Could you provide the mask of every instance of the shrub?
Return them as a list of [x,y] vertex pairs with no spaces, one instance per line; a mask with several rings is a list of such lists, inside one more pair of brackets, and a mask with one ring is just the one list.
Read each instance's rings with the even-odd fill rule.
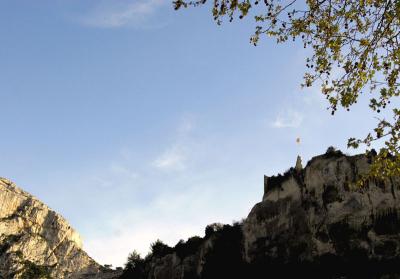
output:
[[1,255],[7,252],[7,251],[12,245],[20,240],[21,236],[22,235],[7,235],[0,245],[0,255]]
[[141,258],[140,254],[135,251],[133,251],[133,252],[129,254],[127,261],[124,268],[123,273],[120,278],[122,279],[126,278],[143,278],[145,271],[145,260]]
[[174,248],[175,251],[178,257],[182,259],[188,256],[193,255],[196,253],[203,242],[203,239],[197,236],[195,236],[190,238],[185,242],[182,240],[179,241]]
[[205,237],[207,238],[211,236],[213,234],[217,232],[222,230],[224,225],[220,223],[212,223],[214,224],[207,225],[205,231]]
[[39,279],[51,279],[49,267],[45,266],[41,266],[34,263],[30,261],[25,261],[24,263],[25,267],[22,274],[21,278],[24,279],[34,279],[32,278]]
[[155,257],[162,257],[173,252],[173,249],[167,245],[162,242],[161,240],[157,240],[157,241],[151,244],[151,254]]
[[139,265],[143,263],[144,260],[141,257],[139,253],[135,250],[133,252],[129,254],[127,261],[127,262],[125,265],[125,270],[132,270],[139,266]]

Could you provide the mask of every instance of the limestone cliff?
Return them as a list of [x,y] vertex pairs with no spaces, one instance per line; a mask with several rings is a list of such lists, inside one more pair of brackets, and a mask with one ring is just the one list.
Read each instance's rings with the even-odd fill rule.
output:
[[303,168],[299,159],[295,168],[290,169],[282,175],[265,178],[263,200],[255,205],[242,224],[207,226],[205,238],[194,237],[172,248],[165,245],[160,247],[144,260],[134,260],[132,265],[126,269],[122,278],[173,279],[206,278],[380,278],[400,278],[400,182],[398,178],[382,181],[371,181],[363,188],[356,187],[356,180],[368,171],[374,152],[367,155],[347,156],[331,148],[325,154],[315,157]]
[[[247,263],[267,264],[275,261],[281,264],[305,263],[334,265],[338,276],[342,273],[355,276],[363,274],[368,278],[378,278],[379,268],[400,275],[400,201],[400,182],[398,178],[387,179],[386,181],[372,180],[363,188],[356,187],[356,182],[362,175],[367,173],[374,153],[368,155],[346,156],[339,151],[330,149],[326,154],[313,158],[304,169],[291,169],[283,175],[272,177],[265,177],[263,201],[254,206],[243,225],[244,244],[243,253]],[[349,272],[357,266],[363,266],[361,271]]]
[[25,278],[29,279],[44,278],[55,278],[59,279],[70,278],[115,278],[115,274],[99,265],[82,250],[82,242],[79,235],[68,223],[65,219],[34,197],[21,189],[7,179],[0,178],[0,278]]

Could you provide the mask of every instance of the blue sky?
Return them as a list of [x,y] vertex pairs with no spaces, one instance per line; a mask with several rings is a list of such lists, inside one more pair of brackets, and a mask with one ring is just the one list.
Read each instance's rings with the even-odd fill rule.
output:
[[[130,251],[135,249],[145,254],[151,242],[159,238],[171,245],[192,235],[202,235],[205,225],[214,222],[228,223],[246,217],[251,208],[262,196],[264,174],[270,175],[284,171],[293,165],[299,153],[305,162],[332,145],[346,151],[347,137],[364,135],[377,123],[362,101],[349,112],[340,111],[333,118],[326,109],[327,104],[316,87],[306,90],[300,89],[307,51],[297,44],[276,45],[272,39],[264,39],[257,48],[248,43],[254,24],[250,18],[241,22],[218,26],[214,23],[208,7],[175,12],[168,0],[91,1],[87,0],[0,1],[0,102],[1,106],[0,175],[11,179],[67,218],[83,237],[85,250],[101,264],[122,265]],[[298,136],[302,143],[295,144]]]

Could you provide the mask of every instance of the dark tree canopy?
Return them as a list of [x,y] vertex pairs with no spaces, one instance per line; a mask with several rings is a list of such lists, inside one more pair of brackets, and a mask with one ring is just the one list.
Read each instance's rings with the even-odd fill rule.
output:
[[[312,54],[306,59],[306,69],[302,86],[309,87],[315,85],[321,86],[321,92],[326,96],[332,116],[340,107],[347,110],[359,100],[360,94],[369,94],[369,106],[373,113],[381,113],[395,97],[400,95],[399,85],[400,63],[400,0],[312,0],[301,1],[291,0],[212,0],[212,14],[217,23],[221,24],[224,19],[231,21],[237,18],[241,19],[252,14],[255,20],[255,32],[250,41],[256,46],[261,36],[265,35],[276,39],[278,43],[283,43],[289,40],[301,40],[305,48],[311,48]],[[357,148],[362,144],[369,148],[376,140],[383,140],[384,146],[375,158],[370,175],[374,177],[383,177],[398,176],[400,172],[400,109],[392,108],[392,119],[378,118],[378,125],[363,139],[349,138],[348,147]],[[191,1],[177,0],[173,2],[176,9],[207,4],[207,0]]]

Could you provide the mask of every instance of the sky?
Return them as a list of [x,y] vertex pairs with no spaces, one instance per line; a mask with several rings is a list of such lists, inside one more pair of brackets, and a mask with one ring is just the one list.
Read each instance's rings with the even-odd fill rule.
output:
[[347,138],[365,136],[377,121],[368,109],[366,100],[362,100],[348,112],[340,111],[332,117],[327,109],[328,105],[317,86],[306,90],[300,88],[307,54],[300,44],[292,43],[277,45],[273,39],[264,38],[256,48],[248,42],[255,25],[251,18],[218,25],[213,21],[209,6],[175,12],[170,1],[162,0],[38,0],[0,0],[0,128],[0,176],[8,178],[64,216],[82,236],[85,250],[99,263],[123,266],[129,253],[136,249],[145,256],[151,243],[159,239],[170,245],[194,235],[203,236],[205,225],[216,222],[229,223],[246,217],[253,205],[262,199],[263,175],[275,175],[295,165],[297,155],[301,155],[304,165],[311,157],[324,153],[330,145],[350,154],[361,152],[346,149]]

